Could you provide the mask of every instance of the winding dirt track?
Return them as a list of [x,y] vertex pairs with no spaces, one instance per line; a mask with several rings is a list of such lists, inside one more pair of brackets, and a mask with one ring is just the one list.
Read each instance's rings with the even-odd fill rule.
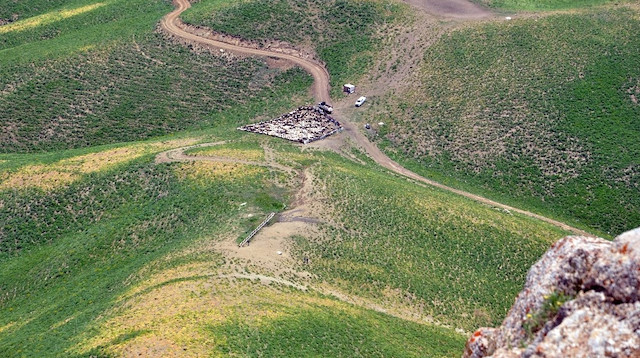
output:
[[208,45],[218,48],[237,53],[250,55],[254,55],[284,59],[292,62],[304,69],[313,76],[314,80],[313,91],[315,98],[319,101],[330,101],[329,91],[330,87],[329,80],[329,75],[326,69],[320,64],[291,55],[263,50],[243,47],[201,37],[188,32],[182,29],[180,25],[179,15],[192,6],[188,0],[173,0],[176,6],[175,10],[164,17],[161,21],[161,26],[168,32],[174,35],[190,41]]
[[[314,79],[313,92],[317,101],[330,101],[329,91],[330,87],[329,80],[329,74],[321,64],[294,56],[286,54],[238,46],[198,36],[181,29],[179,15],[191,6],[188,0],[173,0],[177,8],[161,20],[161,25],[168,33],[189,41],[211,46],[241,54],[285,59],[301,67],[311,74]],[[524,210],[516,208],[464,191],[453,188],[423,177],[403,167],[388,157],[373,144],[350,122],[342,118],[338,118],[345,128],[345,132],[378,164],[392,171],[422,183],[442,189],[491,206],[511,211],[537,219],[561,228],[579,235],[594,237],[594,235],[561,222]],[[408,0],[416,7],[435,0]],[[455,18],[462,18],[448,12],[444,12],[437,15]],[[455,0],[460,7],[469,10],[470,6],[462,6],[467,1]],[[447,10],[455,11],[456,7]]]

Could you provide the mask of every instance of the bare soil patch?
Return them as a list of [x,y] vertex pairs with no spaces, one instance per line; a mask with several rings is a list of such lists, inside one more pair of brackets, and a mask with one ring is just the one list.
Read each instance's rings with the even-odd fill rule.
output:
[[488,10],[478,5],[466,0],[404,0],[409,4],[436,16],[457,19],[479,19],[491,17],[492,13]]
[[216,244],[216,249],[222,252],[227,257],[241,259],[251,264],[279,275],[286,273],[293,273],[299,276],[308,277],[307,273],[301,273],[294,269],[295,263],[290,253],[290,239],[296,235],[311,236],[318,236],[317,224],[322,222],[322,209],[312,203],[316,202],[314,195],[313,179],[310,168],[299,174],[300,186],[292,203],[292,208],[279,214],[275,222],[266,226],[253,238],[248,246],[239,248],[233,237]]
[[[215,249],[223,253],[226,258],[238,259],[242,262],[259,268],[273,274],[280,275],[284,273],[292,273],[300,277],[309,277],[307,273],[296,271],[291,257],[289,239],[296,235],[317,235],[316,224],[323,221],[317,205],[310,205],[315,201],[311,198],[314,193],[312,172],[308,169],[298,174],[299,186],[292,204],[292,208],[278,215],[276,222],[263,228],[251,241],[248,246],[239,248],[234,237],[229,237],[215,244]],[[256,162],[231,158],[187,155],[183,152],[190,149],[220,145],[226,142],[213,142],[184,147],[159,153],[156,157],[156,163],[187,162],[229,162],[268,167],[292,173],[294,169],[277,163],[274,152],[268,147],[264,147],[266,162]],[[238,269],[237,265],[229,268]]]

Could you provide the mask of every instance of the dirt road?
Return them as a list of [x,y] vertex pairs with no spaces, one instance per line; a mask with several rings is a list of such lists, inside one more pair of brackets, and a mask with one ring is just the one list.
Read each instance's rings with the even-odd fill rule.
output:
[[290,61],[306,70],[314,78],[313,93],[315,98],[319,101],[330,101],[329,91],[330,87],[329,80],[329,75],[324,66],[318,63],[296,57],[291,55],[250,48],[247,48],[197,36],[182,29],[179,15],[192,6],[188,0],[173,0],[176,6],[175,10],[164,17],[161,21],[161,26],[168,32],[186,40],[241,54],[254,55],[284,59]]
[[[189,41],[207,45],[241,54],[271,57],[288,60],[303,68],[314,77],[313,93],[317,101],[330,101],[329,90],[329,74],[322,65],[311,61],[286,54],[237,46],[214,40],[201,37],[187,32],[180,27],[179,15],[191,6],[188,0],[174,0],[176,9],[164,17],[161,22],[162,27],[169,33]],[[467,192],[450,187],[421,176],[403,167],[384,154],[359,131],[355,125],[344,118],[337,117],[345,128],[347,134],[378,164],[392,171],[422,183],[442,189],[494,207],[504,209],[534,218],[543,221],[579,235],[594,237],[590,233],[573,227],[564,223],[524,210],[519,209]],[[435,13],[443,17],[458,18],[470,18],[486,16],[483,9],[465,0],[405,0],[411,4],[421,7],[427,11],[440,11]]]
[[492,13],[486,9],[467,0],[404,0],[404,1],[433,15],[441,17],[459,19],[480,19],[492,16]]

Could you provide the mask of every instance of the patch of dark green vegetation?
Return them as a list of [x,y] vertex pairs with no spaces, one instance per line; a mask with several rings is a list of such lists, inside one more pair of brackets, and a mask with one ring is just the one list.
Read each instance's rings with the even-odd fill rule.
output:
[[531,340],[543,328],[545,324],[553,319],[558,313],[562,305],[566,302],[574,299],[575,297],[559,292],[553,292],[553,293],[545,297],[541,308],[532,314],[528,314],[524,323],[523,324],[523,328],[525,331],[527,339]]
[[302,307],[287,307],[281,304],[277,308],[283,315],[255,323],[246,321],[240,317],[210,328],[215,338],[222,339],[223,344],[217,348],[217,353],[227,356],[245,355],[250,356],[286,357],[450,357],[460,353],[459,347],[464,345],[464,338],[448,330],[397,319],[387,315],[358,308],[346,310],[339,306],[331,307],[310,304]]
[[613,235],[640,225],[640,106],[640,49],[636,44],[640,26],[637,8],[620,6],[572,14],[551,15],[540,19],[525,19],[506,23],[482,25],[452,33],[427,51],[419,89],[379,110],[381,121],[394,123],[384,134],[388,151],[405,163],[428,175],[434,174],[453,184],[528,208],[577,223],[597,231]]
[[298,47],[315,49],[321,60],[325,62],[331,77],[331,84],[335,91],[339,91],[341,83],[360,77],[373,63],[373,58],[377,49],[376,44],[379,29],[395,21],[403,12],[403,7],[391,1],[313,0],[298,1],[290,0],[254,0],[239,2],[223,6],[217,1],[202,1],[183,15],[185,22],[196,25],[203,25],[220,32],[264,43],[272,40],[285,41]]

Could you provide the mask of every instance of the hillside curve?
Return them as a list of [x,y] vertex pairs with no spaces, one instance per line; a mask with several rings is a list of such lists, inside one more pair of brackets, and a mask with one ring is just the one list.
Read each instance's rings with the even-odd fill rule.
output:
[[[291,55],[270,51],[244,47],[202,37],[188,32],[181,28],[179,16],[191,6],[188,0],[174,0],[175,9],[161,20],[161,27],[170,34],[192,42],[207,45],[245,55],[253,55],[283,59],[290,61],[306,70],[314,78],[313,91],[314,96],[317,101],[330,101],[329,92],[330,88],[329,75],[326,69],[321,64]],[[335,113],[345,128],[345,132],[378,164],[396,173],[422,183],[448,191],[485,204],[534,218],[582,236],[595,237],[594,235],[559,221],[531,212],[500,203],[481,196],[447,186],[419,175],[403,167],[385,154],[362,134],[353,123],[339,117],[339,113]]]

